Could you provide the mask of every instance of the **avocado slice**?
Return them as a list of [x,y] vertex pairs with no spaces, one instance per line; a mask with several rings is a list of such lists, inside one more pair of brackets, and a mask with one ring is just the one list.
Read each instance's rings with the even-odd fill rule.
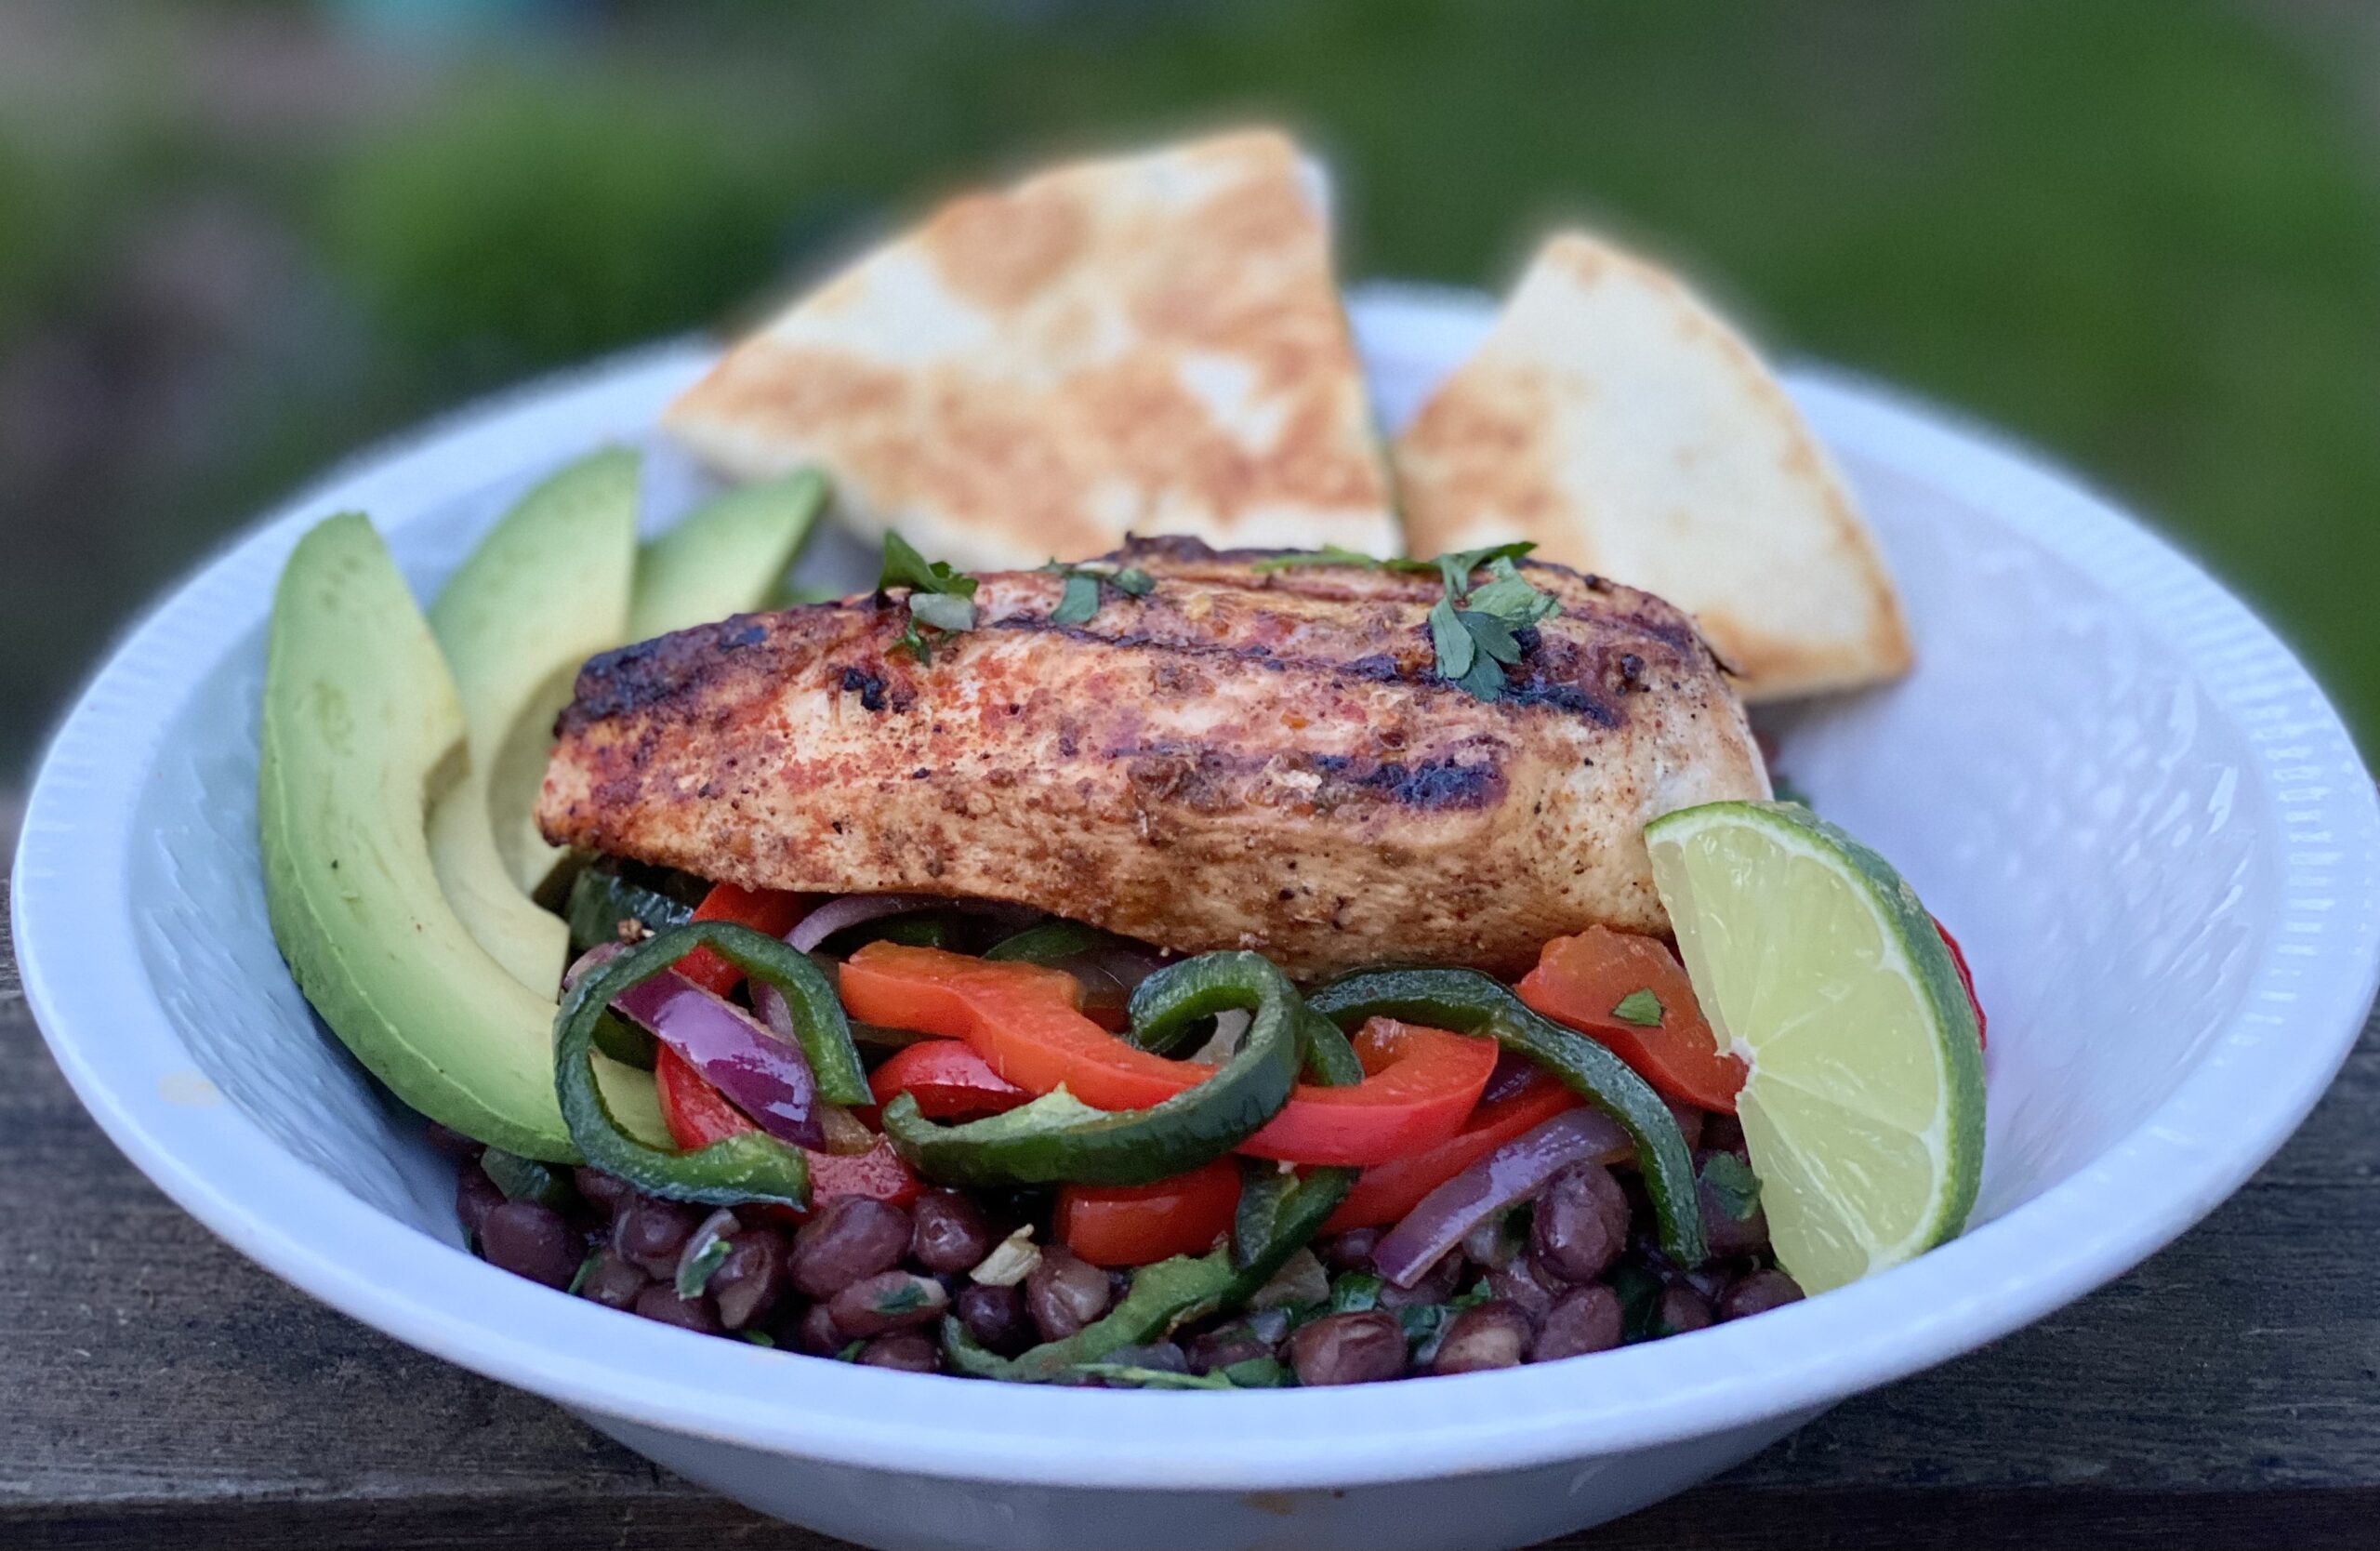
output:
[[627,634],[628,640],[642,641],[764,606],[808,538],[827,495],[826,482],[816,471],[805,471],[731,490],[700,506],[644,548],[638,565]]
[[[298,986],[346,1046],[406,1105],[459,1132],[522,1156],[560,1163],[578,1160],[557,1104],[551,1049],[554,1001],[529,989],[481,948],[446,901],[428,850],[425,815],[467,768],[467,726],[456,687],[435,641],[380,538],[360,513],[328,519],[299,541],[275,591],[263,696],[258,812],[269,918]],[[599,1078],[616,1114],[641,1135],[665,1137],[649,1076],[598,1059]]]
[[466,723],[469,762],[462,777],[433,804],[428,825],[431,857],[447,899],[479,943],[529,989],[552,997],[567,959],[567,930],[561,919],[534,904],[499,851],[499,836],[528,820],[536,791],[497,795],[493,783],[509,743],[532,746],[540,776],[550,731],[581,664],[622,640],[635,565],[639,459],[626,449],[608,448],[570,464],[525,494],[482,539],[431,603],[427,618],[454,678]]

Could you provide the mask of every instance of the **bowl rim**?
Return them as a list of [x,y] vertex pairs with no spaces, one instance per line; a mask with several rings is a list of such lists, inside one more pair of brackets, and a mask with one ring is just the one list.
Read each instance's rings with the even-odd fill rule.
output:
[[[1949,488],[2106,585],[2192,673],[2211,706],[2242,728],[2256,792],[2281,822],[2281,904],[2265,927],[2241,1009],[2165,1100],[2087,1167],[2002,1216],[1899,1268],[1763,1318],[1595,1356],[1592,1385],[1568,1363],[1357,1389],[1184,1395],[1026,1387],[871,1370],[694,1335],[552,1294],[380,1213],[284,1150],[233,1104],[192,1102],[192,1056],[175,1035],[135,943],[129,867],[138,795],[174,715],[231,644],[260,621],[280,568],[303,528],[338,510],[397,512],[388,530],[504,472],[558,462],[604,436],[643,433],[658,404],[708,363],[715,346],[683,339],[630,352],[469,405],[348,463],[241,537],[150,610],[85,689],[46,751],[27,808],[12,880],[14,941],[27,1001],[69,1083],[116,1145],[169,1196],[243,1253],[318,1299],[423,1350],[576,1409],[720,1442],[897,1473],[1058,1487],[1243,1491],[1358,1485],[1508,1469],[1636,1450],[1812,1410],[1977,1347],[2120,1275],[2205,1215],[2274,1152],[2317,1100],[2356,1040],[2380,978],[2380,801],[2338,714],[2281,641],[2205,572],[2078,482],[1996,437],[1890,391],[1826,368],[1788,373],[1789,391],[1830,445]],[[1478,338],[1493,303],[1474,293],[1374,285],[1349,298],[1366,350],[1443,365]]]

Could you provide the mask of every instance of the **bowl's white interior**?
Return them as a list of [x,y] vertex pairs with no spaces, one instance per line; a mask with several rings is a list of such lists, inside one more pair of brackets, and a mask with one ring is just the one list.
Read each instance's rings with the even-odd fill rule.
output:
[[[300,529],[343,502],[364,501],[425,595],[528,481],[606,435],[645,442],[654,522],[681,510],[697,482],[645,429],[705,354],[675,346],[477,409],[339,475],[205,570],[139,629],[86,695],[44,762],[17,861],[16,933],[27,995],[76,1091],[138,1163],[214,1228],[294,1282],[407,1341],[591,1411],[819,1458],[1012,1481],[1241,1489],[1383,1480],[1579,1458],[1783,1415],[1971,1347],[2115,1275],[2212,1208],[2296,1123],[2341,1059],[2370,1001],[2380,925],[2380,824],[2370,782],[2331,709],[2278,643],[2218,588],[2072,483],[1871,389],[1803,375],[1791,385],[1858,490],[1905,591],[1922,665],[1904,684],[1780,715],[1781,770],[1897,864],[1967,945],[1991,1019],[1986,1183],[1974,1231],[1905,1267],[1760,1319],[1562,1364],[1378,1389],[1183,1397],[976,1385],[871,1371],[702,1339],[553,1295],[460,1254],[449,1170],[314,1020],[278,961],[264,917],[253,826],[256,706],[271,581]],[[1489,314],[1480,299],[1371,292],[1353,312],[1382,416],[1395,424],[1470,346]],[[865,565],[852,547],[826,543],[806,566]]]
[[[2236,727],[2206,715],[2191,680],[2118,600],[1998,517],[1852,451],[1842,461],[1887,550],[1918,638],[1920,669],[1903,685],[1763,716],[1779,738],[1779,766],[1831,816],[1891,856],[1967,947],[1991,1021],[1989,1145],[1979,1217],[1997,1215],[2070,1174],[2141,1121],[2241,1005],[2256,923],[2271,913],[2270,836],[2233,803],[2248,753]],[[272,953],[253,854],[255,724],[263,662],[261,626],[216,664],[165,740],[168,756],[144,791],[134,865],[141,948],[173,1016],[205,1074],[290,1149],[374,1205],[456,1242],[449,1175],[354,1062],[319,1028]],[[539,468],[523,468],[419,511],[376,513],[418,592],[425,597]],[[666,442],[648,439],[648,522],[664,525],[699,494],[700,478]],[[1373,351],[1384,411],[1400,422],[1430,379],[1427,364]],[[830,533],[804,566],[842,585],[866,585],[865,556]]]

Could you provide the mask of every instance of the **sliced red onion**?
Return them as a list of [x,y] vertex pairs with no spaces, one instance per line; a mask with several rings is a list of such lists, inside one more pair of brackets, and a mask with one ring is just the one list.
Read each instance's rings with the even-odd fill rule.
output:
[[617,942],[606,942],[594,945],[566,968],[562,982],[562,989],[566,994],[588,974],[627,950],[627,945]]
[[1500,1050],[1496,1064],[1477,1102],[1480,1106],[1494,1103],[1514,1096],[1529,1084],[1533,1075],[1541,1069],[1528,1057],[1514,1050]]
[[739,1008],[666,970],[619,994],[612,1003],[614,1009],[644,1028],[681,1056],[767,1133],[794,1145],[814,1148],[824,1144],[813,1078],[797,1042],[780,1038]]
[[1599,1111],[1580,1107],[1560,1114],[1516,1138],[1431,1192],[1379,1242],[1374,1251],[1375,1270],[1398,1287],[1411,1288],[1479,1222],[1533,1194],[1564,1166],[1587,1158],[1610,1162],[1629,1155],[1632,1143],[1616,1122]]
[[815,951],[826,939],[847,928],[889,916],[897,915],[950,903],[940,896],[915,894],[848,895],[832,899],[811,912],[786,935],[787,943],[800,952]]

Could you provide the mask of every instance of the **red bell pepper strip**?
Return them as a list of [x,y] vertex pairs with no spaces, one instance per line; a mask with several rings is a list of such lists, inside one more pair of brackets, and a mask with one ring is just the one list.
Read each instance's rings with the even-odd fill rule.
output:
[[1232,1227],[1240,1192],[1239,1168],[1226,1158],[1173,1178],[1138,1186],[1062,1186],[1058,1194],[1053,1223],[1057,1239],[1082,1259],[1102,1266],[1129,1268],[1179,1256],[1203,1255]]
[[[654,1076],[660,1110],[674,1141],[682,1149],[692,1150],[758,1127],[668,1045],[656,1048]],[[861,1195],[906,1207],[919,1195],[922,1185],[882,1137],[866,1153],[835,1153],[804,1148],[813,1203],[840,1195]]]
[[1506,1097],[1479,1105],[1457,1133],[1407,1157],[1365,1169],[1346,1197],[1323,1225],[1322,1233],[1335,1234],[1357,1227],[1385,1226],[1403,1219],[1433,1190],[1514,1138],[1581,1102],[1557,1078],[1533,1068]]
[[1954,967],[1976,1020],[1979,1047],[1988,1048],[1986,1034],[1987,1019],[1977,995],[1971,971],[1961,946],[1937,918],[1933,921],[1949,952]]
[[[1515,988],[1522,1001],[1540,1014],[1586,1034],[1611,1050],[1663,1094],[1706,1108],[1732,1114],[1748,1070],[1739,1057],[1719,1052],[1715,1036],[1700,1012],[1686,971],[1664,944],[1654,938],[1594,926],[1576,935],[1553,939],[1543,947],[1540,962]],[[1618,1010],[1638,992],[1648,992],[1658,1006],[1658,1024],[1647,1026],[1621,1015]]]
[[[731,883],[716,882],[690,917],[694,921],[724,921],[745,925],[772,936],[784,937],[808,912],[811,903],[806,895],[773,890],[748,890]],[[675,972],[717,995],[727,996],[744,980],[743,972],[707,948],[698,948],[679,961]]]
[[870,1075],[870,1088],[879,1107],[902,1092],[909,1093],[928,1119],[972,1118],[1002,1112],[1028,1102],[1035,1095],[1000,1077],[963,1041],[944,1039],[918,1042],[896,1052]]
[[1388,1162],[1452,1136],[1473,1110],[1498,1061],[1495,1041],[1376,1016],[1368,1021],[1351,1041],[1367,1075],[1361,1083],[1338,1088],[1302,1082],[1284,1109],[1236,1150],[1246,1155],[1311,1165],[1360,1165]]
[[[1206,1080],[1210,1068],[1146,1053],[1099,1027],[1079,1011],[1080,987],[1064,973],[1019,962],[993,961],[879,941],[861,948],[841,968],[839,989],[847,1010],[860,1021],[964,1040],[1001,1079],[1038,1095],[1062,1086],[1092,1108],[1115,1110],[1147,1108]],[[1239,1150],[1307,1165],[1385,1162],[1443,1140],[1462,1123],[1496,1064],[1492,1041],[1400,1025],[1379,1037],[1374,1067],[1364,1082],[1343,1089],[1300,1083],[1284,1107]]]

